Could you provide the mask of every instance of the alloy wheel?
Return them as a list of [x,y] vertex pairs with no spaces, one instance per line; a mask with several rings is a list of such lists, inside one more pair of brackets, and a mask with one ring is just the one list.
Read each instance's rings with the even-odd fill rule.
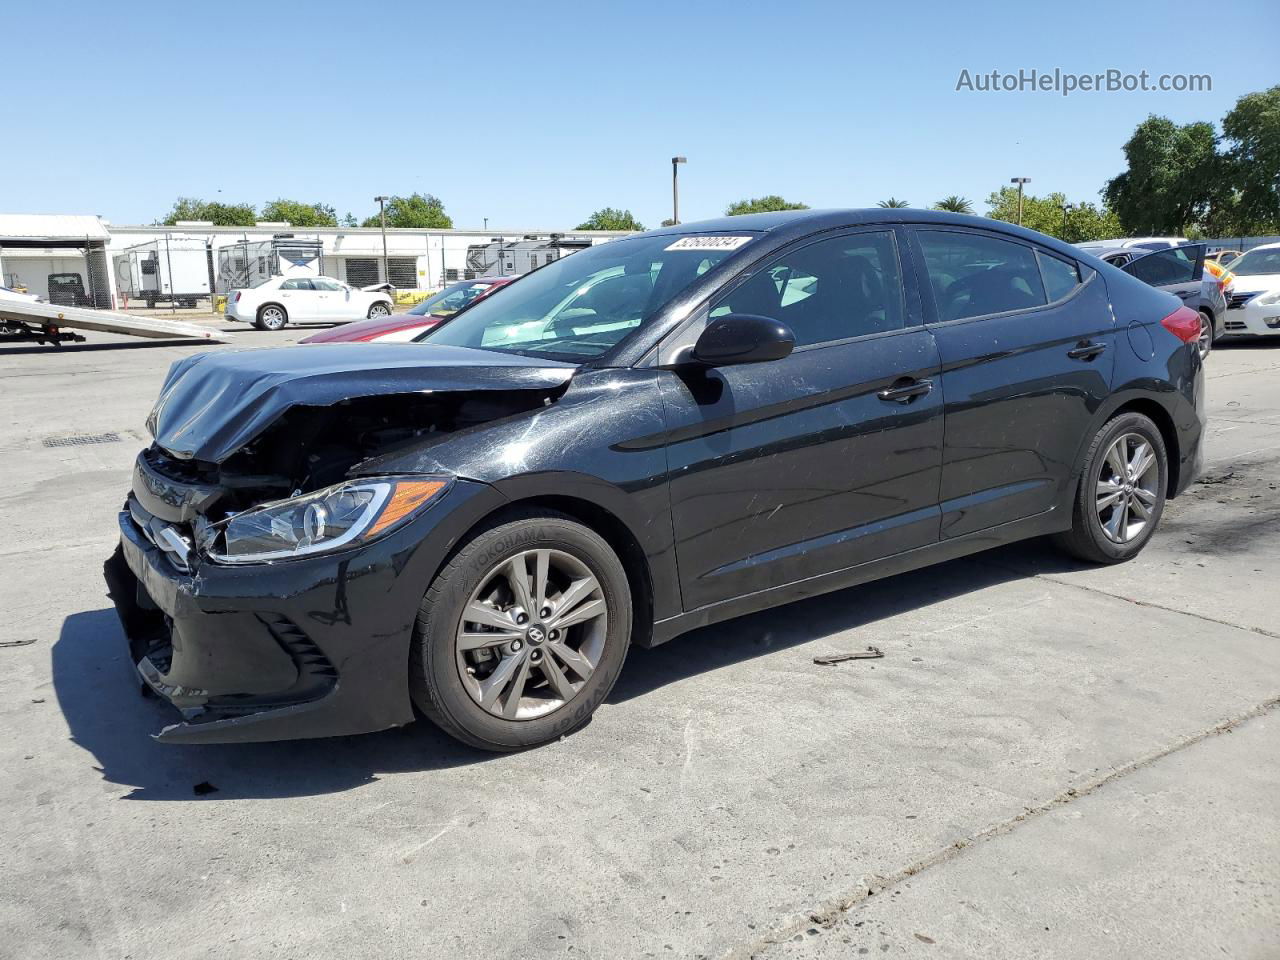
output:
[[1150,442],[1140,434],[1128,433],[1116,439],[1107,450],[1096,484],[1096,508],[1098,520],[1106,537],[1116,543],[1127,543],[1139,536],[1148,525],[1159,500],[1157,488],[1160,476],[1156,454]]
[[380,303],[374,305],[370,308],[369,317],[383,317],[388,316],[390,311],[388,309],[385,305]]
[[270,330],[277,330],[283,327],[285,322],[285,314],[280,308],[274,307],[266,307],[262,313],[262,320],[265,327]]
[[583,561],[564,551],[549,548],[524,551],[497,564],[485,574],[462,612],[455,643],[457,664],[464,686],[475,703],[492,715],[509,720],[527,720],[547,715],[571,701],[592,675],[605,648],[609,610],[600,582]]
[[1197,343],[1197,349],[1202,360],[1208,356],[1212,348],[1213,330],[1213,324],[1209,317],[1202,313],[1200,316],[1200,331]]

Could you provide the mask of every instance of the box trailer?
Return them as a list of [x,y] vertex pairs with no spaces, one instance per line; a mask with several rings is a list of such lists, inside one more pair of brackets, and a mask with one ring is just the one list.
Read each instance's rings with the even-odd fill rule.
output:
[[565,239],[562,235],[553,234],[548,238],[528,236],[519,241],[507,241],[502,238],[495,238],[487,244],[471,244],[467,249],[466,266],[464,279],[472,279],[482,276],[498,276],[521,275],[569,254],[591,246],[592,242],[586,239]]
[[130,247],[115,255],[114,260],[118,293],[129,299],[145,301],[147,306],[153,308],[161,301],[179,307],[196,307],[199,300],[210,300],[213,285],[211,248],[203,238],[180,235],[171,235]]

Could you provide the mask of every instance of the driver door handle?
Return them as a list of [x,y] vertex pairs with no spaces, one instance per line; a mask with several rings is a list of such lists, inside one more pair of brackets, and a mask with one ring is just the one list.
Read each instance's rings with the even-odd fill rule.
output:
[[887,402],[909,403],[917,397],[926,395],[932,390],[932,380],[918,380],[907,378],[899,378],[892,386],[881,390],[877,394],[878,398]]
[[1072,359],[1083,360],[1089,361],[1093,359],[1106,350],[1106,342],[1094,342],[1083,340],[1067,352],[1067,356]]

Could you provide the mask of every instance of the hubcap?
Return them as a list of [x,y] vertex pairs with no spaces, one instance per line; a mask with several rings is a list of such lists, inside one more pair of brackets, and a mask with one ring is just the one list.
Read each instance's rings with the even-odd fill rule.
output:
[[1136,434],[1125,434],[1114,441],[1107,451],[1096,484],[1096,509],[1099,522],[1105,535],[1115,543],[1127,543],[1139,536],[1147,526],[1158,501],[1159,470],[1154,449],[1146,438]]
[[609,614],[600,583],[584,562],[565,552],[552,549],[527,550],[494,566],[482,579],[463,611],[455,642],[457,664],[462,681],[472,699],[489,713],[510,720],[531,720],[557,710],[573,699],[594,672],[604,648]]

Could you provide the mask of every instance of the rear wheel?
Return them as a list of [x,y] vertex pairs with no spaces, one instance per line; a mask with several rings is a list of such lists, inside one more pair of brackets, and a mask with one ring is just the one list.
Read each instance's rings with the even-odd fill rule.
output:
[[632,614],[628,582],[620,561],[604,539],[567,516],[551,513],[518,515],[474,537],[456,553],[428,588],[417,619],[411,663],[411,691],[419,709],[446,732],[469,745],[495,751],[510,751],[547,743],[584,725],[612,687],[624,661],[630,638]]
[[390,310],[389,305],[384,302],[377,302],[369,307],[368,315],[369,319],[383,317],[390,315]]
[[1212,348],[1214,339],[1214,320],[1208,313],[1200,311],[1200,332],[1197,344],[1197,349],[1202,360],[1208,356]]
[[1073,508],[1072,528],[1054,539],[1067,552],[1087,562],[1110,564],[1127,561],[1139,553],[1153,534],[1161,516],[1166,497],[1168,470],[1165,446],[1159,430],[1148,417],[1128,412],[1113,419],[1103,426],[1090,445]]
[[273,331],[282,329],[288,322],[288,315],[283,307],[275,304],[268,304],[259,310],[255,323],[259,329]]

